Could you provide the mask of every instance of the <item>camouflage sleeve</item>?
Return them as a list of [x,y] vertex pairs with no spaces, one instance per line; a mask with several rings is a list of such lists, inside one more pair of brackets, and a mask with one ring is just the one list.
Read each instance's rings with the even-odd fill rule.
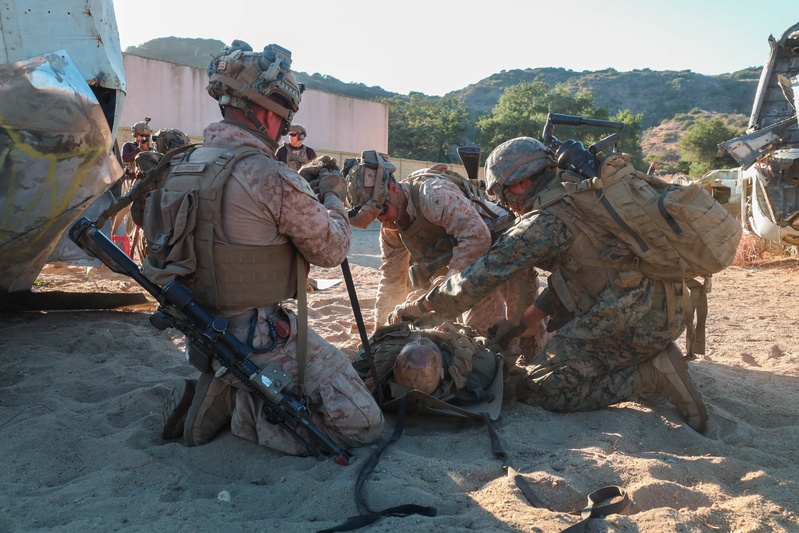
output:
[[379,326],[385,323],[390,312],[394,310],[395,306],[405,301],[409,288],[408,269],[410,265],[410,254],[400,239],[398,230],[385,229],[381,227],[380,242],[382,263],[379,269],[379,277],[375,305],[375,325]]
[[352,235],[346,209],[341,201],[333,195],[327,195],[324,205],[320,204],[307,183],[301,176],[287,167],[283,167],[280,171],[283,178],[281,192],[283,196],[279,218],[277,221],[279,233],[287,235],[309,263],[323,267],[333,267],[341,264],[348,254]]
[[498,286],[509,280],[519,272],[538,266],[550,265],[557,256],[571,245],[574,239],[573,233],[556,216],[544,212],[530,217],[525,217],[503,235],[486,256],[480,259],[433,290],[427,296],[428,302],[434,310],[448,316],[454,316],[470,308]]
[[488,228],[472,204],[465,196],[456,185],[444,180],[429,180],[424,186],[420,208],[425,217],[432,223],[445,228],[446,232],[457,240],[457,244],[453,249],[453,255],[448,265],[451,272],[459,272],[487,253],[491,246],[491,236]]

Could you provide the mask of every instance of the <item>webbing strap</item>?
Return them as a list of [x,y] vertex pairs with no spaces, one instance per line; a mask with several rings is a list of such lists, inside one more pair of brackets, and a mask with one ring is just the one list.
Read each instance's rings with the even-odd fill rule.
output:
[[300,253],[296,251],[294,260],[296,265],[296,276],[297,280],[296,285],[298,317],[297,346],[297,383],[304,398],[305,396],[305,378],[307,358],[307,350],[308,328],[306,273],[305,263]]
[[702,283],[695,279],[687,279],[685,283],[690,292],[690,298],[691,308],[683,314],[686,327],[686,360],[692,360],[696,359],[696,354],[704,354],[706,346],[706,322],[708,313],[707,290],[706,284]]
[[162,157],[157,165],[144,173],[144,175],[128,193],[111,204],[94,222],[95,226],[102,227],[107,220],[129,205],[145,192],[149,192],[148,186],[170,166],[172,157],[193,148],[198,146],[195,144],[188,144],[167,152],[168,157]]
[[[588,503],[587,507],[578,512],[571,514],[578,514],[582,517],[581,521],[563,530],[561,533],[579,533],[583,532],[591,519],[604,517],[614,514],[619,514],[625,511],[630,502],[627,492],[622,488],[618,486],[607,486],[596,490],[588,495]],[[604,505],[600,505],[603,501],[615,499],[616,498],[621,498],[617,501],[612,501]]]
[[413,514],[418,514],[426,516],[435,516],[438,511],[434,508],[411,504],[407,504],[391,507],[378,511],[372,511],[366,502],[362,490],[366,479],[376,466],[382,454],[389,445],[399,439],[404,429],[405,421],[406,401],[404,397],[399,400],[396,422],[392,436],[374,450],[359,473],[355,486],[355,497],[356,505],[360,514],[349,518],[344,522],[331,528],[321,530],[317,533],[326,533],[350,531],[372,524],[384,516],[404,517]]

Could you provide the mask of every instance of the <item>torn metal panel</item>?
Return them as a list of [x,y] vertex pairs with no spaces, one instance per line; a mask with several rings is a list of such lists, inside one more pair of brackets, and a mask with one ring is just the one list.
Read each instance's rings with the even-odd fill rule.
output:
[[122,174],[122,168],[111,153],[114,137],[101,105],[67,52],[62,50],[7,65],[0,65],[0,258],[0,291],[5,292],[28,290],[64,232],[94,200],[103,195]]

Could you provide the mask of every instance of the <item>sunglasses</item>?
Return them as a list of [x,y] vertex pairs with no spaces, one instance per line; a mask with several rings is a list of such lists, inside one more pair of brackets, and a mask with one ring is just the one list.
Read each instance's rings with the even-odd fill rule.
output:
[[388,209],[388,202],[384,202],[381,207],[381,210],[378,216],[382,216],[385,215]]
[[288,134],[291,137],[295,137],[299,134],[295,132],[292,132]]
[[150,138],[149,136],[140,136],[142,142],[149,142]]

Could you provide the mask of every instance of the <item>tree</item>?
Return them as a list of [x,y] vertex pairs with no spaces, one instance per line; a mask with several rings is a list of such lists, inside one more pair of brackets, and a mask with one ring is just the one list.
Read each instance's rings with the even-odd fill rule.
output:
[[686,130],[685,134],[681,137],[678,144],[680,157],[680,161],[688,170],[689,175],[697,178],[714,169],[734,167],[736,163],[728,154],[717,160],[718,144],[726,140],[736,137],[738,133],[725,125],[721,118],[699,119]]
[[620,136],[620,140],[619,144],[621,151],[630,154],[631,158],[631,162],[635,168],[643,171],[647,170],[644,160],[640,142],[642,133],[642,128],[641,124],[643,119],[643,114],[633,114],[628,108],[620,111],[610,120],[621,122],[625,124],[624,128],[618,132]]
[[[573,95],[565,85],[558,85],[553,88],[544,82],[519,83],[507,88],[490,114],[480,118],[477,123],[476,140],[486,154],[503,142],[516,137],[527,136],[541,139],[547,116],[550,112],[608,121],[609,115],[606,109],[594,106],[594,94],[590,91],[581,91]],[[619,112],[612,120],[624,122],[626,126],[620,133],[622,149],[633,156],[633,160],[642,164],[643,160],[640,147],[640,140],[642,115],[634,115],[626,109]],[[580,140],[587,147],[591,144],[609,135],[615,131],[596,127],[576,127],[556,125],[553,130],[553,135],[561,141],[572,139]]]
[[459,100],[453,97],[430,97],[418,92],[411,92],[407,98],[397,97],[380,100],[389,106],[389,154],[393,157],[450,163],[449,146],[458,143],[466,131],[467,109]]

